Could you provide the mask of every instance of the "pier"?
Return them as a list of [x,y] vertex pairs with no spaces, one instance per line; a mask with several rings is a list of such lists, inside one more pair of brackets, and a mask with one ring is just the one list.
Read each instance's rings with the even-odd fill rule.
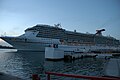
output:
[[[47,47],[45,49],[45,59],[50,60],[73,60],[82,58],[87,57],[92,57],[93,58],[97,56],[97,54],[91,53],[77,52],[73,51],[69,50],[71,51],[66,51],[61,48]],[[67,50],[68,50],[68,49],[67,48]]]
[[77,47],[46,47],[45,50],[45,59],[50,60],[72,60],[84,58],[89,58],[87,57],[92,58],[96,58],[94,57],[99,58],[110,59],[112,57],[119,57],[120,55],[119,53],[112,53],[114,54],[110,53],[99,53],[89,52],[88,50],[88,52],[83,49],[81,49]]

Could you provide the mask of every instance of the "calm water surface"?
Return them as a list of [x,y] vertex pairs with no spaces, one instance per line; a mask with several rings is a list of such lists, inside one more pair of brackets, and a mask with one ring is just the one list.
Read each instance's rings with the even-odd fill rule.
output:
[[[78,74],[87,75],[96,76],[100,76],[104,75],[104,68],[105,64],[109,61],[101,58],[92,59],[92,58],[81,59],[70,62],[58,61],[46,61],[44,57],[44,52],[21,52],[17,51],[14,49],[0,49],[0,72],[2,72],[13,75],[17,76],[26,80],[31,80],[31,78],[30,78],[32,74],[36,74],[36,73],[40,75],[42,78],[42,80],[44,80],[46,76],[44,73],[45,71],[49,71],[63,73],[75,74],[80,75]],[[64,79],[68,80],[72,79],[70,80],[77,80],[74,78],[58,77],[56,77],[52,76],[52,79],[56,79],[57,80],[57,79],[62,80]]]

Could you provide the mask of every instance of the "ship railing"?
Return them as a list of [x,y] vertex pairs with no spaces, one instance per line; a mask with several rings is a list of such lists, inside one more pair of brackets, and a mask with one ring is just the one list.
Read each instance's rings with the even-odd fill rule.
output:
[[90,76],[80,75],[70,74],[66,74],[53,72],[45,72],[46,75],[47,73],[47,80],[51,80],[51,76],[50,75],[60,76],[65,77],[78,78],[92,80],[116,80],[120,79],[120,78],[110,77],[104,77]]

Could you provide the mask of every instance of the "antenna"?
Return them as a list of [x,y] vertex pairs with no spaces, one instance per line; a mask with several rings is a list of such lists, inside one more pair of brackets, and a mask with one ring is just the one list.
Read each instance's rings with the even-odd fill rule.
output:
[[61,24],[59,22],[58,24],[54,24],[55,27],[61,27]]

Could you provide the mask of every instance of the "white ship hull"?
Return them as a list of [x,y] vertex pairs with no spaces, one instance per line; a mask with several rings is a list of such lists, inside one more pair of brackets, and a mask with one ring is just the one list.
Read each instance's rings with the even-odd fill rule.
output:
[[25,42],[21,43],[23,42],[15,42],[13,43],[15,48],[18,50],[32,51],[44,51],[46,49],[44,48],[48,46],[48,44],[46,45],[47,44],[35,43],[30,42],[28,43],[29,42],[23,43]]
[[35,42],[25,41],[23,40],[19,41],[13,40],[16,38],[17,40],[17,37],[1,37],[1,38],[10,44],[15,48],[18,50],[31,51],[45,51],[45,47],[47,47],[51,44],[40,43],[42,42],[37,42],[33,41]]
[[[30,51],[45,51],[45,47],[47,47],[51,45],[51,44],[55,44],[49,41],[47,43],[40,41],[42,40],[38,38],[38,40],[36,39],[32,40],[34,39],[29,39],[29,41],[25,41],[25,39],[24,38],[16,37],[1,37],[1,38],[10,44],[19,51],[19,50]],[[79,52],[82,48],[83,52],[98,51],[102,52],[103,50],[103,52],[106,51],[120,50],[120,48],[119,47],[115,47],[103,46],[97,46],[93,45],[95,46],[90,46],[87,45],[85,46],[86,45],[82,46],[84,45],[79,46],[81,45],[77,46],[63,45],[58,47],[62,47],[60,48],[66,51],[71,51],[69,50],[74,51],[78,51]]]

